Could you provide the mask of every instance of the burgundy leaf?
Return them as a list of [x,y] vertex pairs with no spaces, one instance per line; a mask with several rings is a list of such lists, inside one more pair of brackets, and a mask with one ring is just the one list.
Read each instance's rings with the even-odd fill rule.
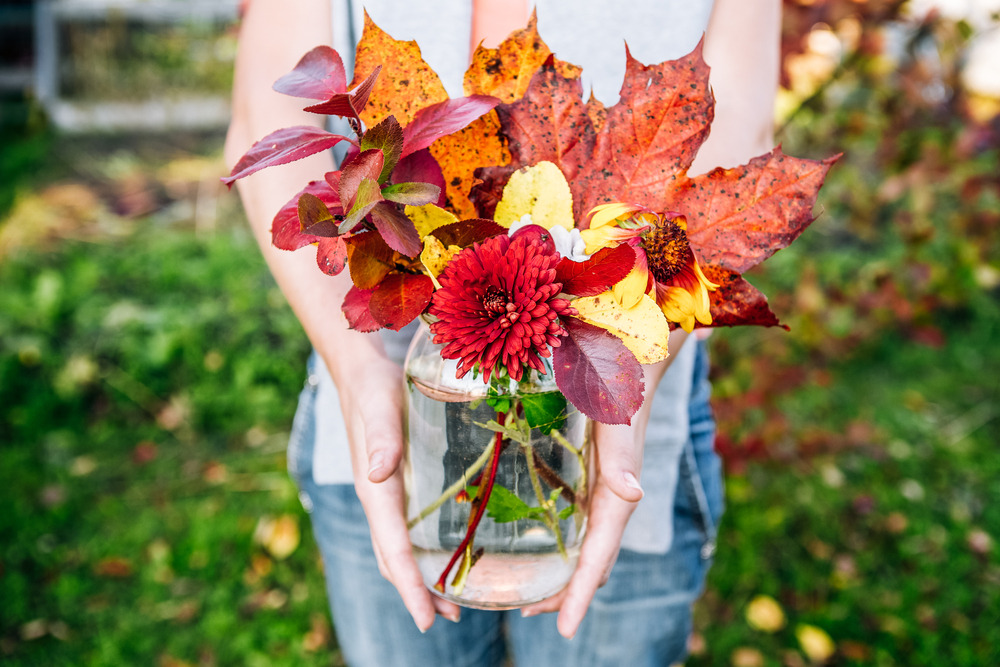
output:
[[403,132],[401,127],[394,117],[390,115],[364,133],[360,142],[360,151],[366,151],[372,149],[378,149],[383,153],[384,161],[381,173],[377,179],[379,183],[385,183],[400,159],[403,145]]
[[582,165],[589,160],[594,146],[596,134],[586,108],[582,101],[582,86],[579,77],[565,77],[557,71],[552,55],[532,78],[524,97],[512,104],[501,104],[496,109],[511,155],[511,167],[534,165],[541,161],[550,161],[557,165],[570,183],[575,178]]
[[346,295],[342,307],[342,311],[346,318],[350,328],[365,333],[377,331],[383,327],[371,315],[369,306],[374,290],[370,289],[360,289],[353,285]]
[[234,167],[230,175],[221,179],[229,188],[237,180],[268,167],[289,163],[328,149],[347,138],[312,126],[297,126],[278,130],[255,143]]
[[427,149],[414,152],[401,159],[392,174],[390,179],[392,183],[414,182],[422,182],[438,186],[441,191],[436,204],[442,208],[446,205],[444,176],[438,163]]
[[389,247],[398,252],[409,257],[415,257],[420,254],[422,247],[420,237],[412,221],[393,204],[385,202],[380,202],[370,210],[372,220],[378,232]]
[[309,193],[304,193],[299,197],[298,206],[298,214],[301,230],[304,234],[322,237],[331,237],[338,236],[338,225],[331,212],[321,198]]
[[384,199],[405,205],[420,206],[431,203],[435,203],[440,199],[441,187],[428,183],[414,182],[390,184],[382,189],[382,195]]
[[737,273],[721,267],[701,265],[706,277],[720,286],[715,292],[710,293],[710,304],[712,320],[712,326],[730,326],[745,325],[780,326],[788,330],[787,326],[780,323],[776,315],[771,311],[766,297]]
[[492,220],[484,219],[469,219],[446,225],[433,230],[432,234],[445,246],[457,246],[463,248],[471,246],[477,242],[481,242],[488,238],[507,233],[507,229]]
[[384,155],[380,149],[368,149],[355,156],[350,162],[345,162],[340,175],[338,191],[341,201],[345,210],[350,210],[354,205],[360,183],[366,178],[377,182],[383,169],[384,161]]
[[428,305],[434,290],[433,283],[427,275],[419,274],[390,273],[378,286],[370,298],[369,309],[376,322],[385,327],[397,331],[415,319]]
[[348,93],[340,93],[333,95],[325,102],[307,107],[303,110],[319,114],[335,115],[354,118],[360,120],[360,113],[366,105],[382,66],[378,66],[364,81]]
[[318,46],[307,53],[301,58],[293,70],[276,81],[273,88],[277,92],[291,96],[321,100],[325,100],[333,96],[347,91],[347,82],[343,62],[338,52],[328,46]]
[[346,264],[347,260],[347,249],[343,237],[338,236],[331,238],[323,238],[319,240],[317,251],[317,263],[320,269],[328,275],[332,276],[337,275],[342,271]]
[[634,266],[636,258],[635,249],[624,243],[612,248],[602,248],[585,262],[574,262],[566,258],[562,259],[556,268],[556,281],[561,282],[563,292],[581,297],[598,295],[608,290],[627,275]]
[[426,107],[417,111],[412,122],[404,130],[403,156],[407,155],[430,146],[436,139],[462,129],[481,116],[493,109],[499,102],[499,98],[483,95],[473,95],[468,97],[451,99]]
[[553,349],[553,363],[557,385],[571,403],[591,419],[607,424],[630,424],[632,416],[639,410],[643,401],[643,370],[635,357],[618,338],[599,327],[567,316],[560,321],[569,334],[560,339],[561,344]]
[[474,205],[478,214],[483,218],[493,219],[495,210],[503,194],[503,190],[516,168],[509,166],[494,166],[477,168],[474,173],[475,178],[480,181],[470,189],[469,199]]
[[272,244],[276,247],[283,250],[295,250],[309,244],[319,241],[320,237],[302,233],[298,212],[298,201],[303,194],[307,193],[317,196],[333,213],[337,214],[341,212],[339,199],[336,189],[332,188],[328,182],[322,181],[312,181],[279,210],[272,222]]

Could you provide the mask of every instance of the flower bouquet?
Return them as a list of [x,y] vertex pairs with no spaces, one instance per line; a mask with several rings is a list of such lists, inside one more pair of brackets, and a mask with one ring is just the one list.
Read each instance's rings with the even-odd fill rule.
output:
[[252,146],[225,182],[347,143],[349,149],[340,169],[310,183],[277,213],[272,226],[273,244],[288,251],[314,244],[320,271],[333,276],[348,268],[353,285],[341,306],[350,327],[361,331],[398,330],[419,317],[424,323],[407,358],[406,477],[411,542],[429,587],[460,604],[496,608],[520,606],[553,595],[572,574],[586,525],[590,421],[627,424],[643,402],[643,365],[665,360],[672,328],[780,324],[763,295],[740,275],[795,239],[811,221],[816,194],[832,162],[791,158],[777,149],[740,167],[689,178],[687,171],[709,131],[714,105],[700,46],[679,60],[644,66],[629,55],[619,103],[607,109],[592,97],[584,102],[579,68],[554,58],[531,23],[494,49],[478,47],[464,79],[465,97],[450,100],[414,42],[395,41],[368,18],[355,57],[355,80],[349,87],[340,55],[328,46],[315,48],[275,84],[276,91],[318,101],[305,110],[346,118],[355,136],[342,136],[307,125],[278,130]]

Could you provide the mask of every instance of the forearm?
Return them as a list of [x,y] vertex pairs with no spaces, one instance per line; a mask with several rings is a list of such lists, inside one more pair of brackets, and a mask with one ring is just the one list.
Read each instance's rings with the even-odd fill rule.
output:
[[711,69],[710,81],[715,99],[715,116],[709,137],[700,150],[691,171],[692,175],[703,173],[720,166],[728,168],[744,164],[752,158],[771,151],[774,141],[774,101],[778,86],[780,59],[781,0],[716,0],[706,36],[704,56]]
[[[383,352],[378,336],[350,331],[339,307],[351,283],[346,271],[335,277],[325,276],[316,265],[314,249],[304,248],[293,252],[277,249],[271,243],[270,227],[274,214],[311,180],[322,179],[325,173],[335,168],[329,151],[289,164],[264,170],[238,182],[238,188],[248,220],[269,267],[311,341],[327,364],[335,380],[350,377]],[[276,93],[270,88],[273,82],[291,70],[305,51],[318,44],[330,44],[331,35],[329,3],[325,0],[298,0],[290,4],[278,0],[253,0],[243,20],[234,74],[233,115],[226,142],[225,157],[231,167],[253,143],[276,129],[297,125],[320,125],[323,116],[301,111],[308,102]]]

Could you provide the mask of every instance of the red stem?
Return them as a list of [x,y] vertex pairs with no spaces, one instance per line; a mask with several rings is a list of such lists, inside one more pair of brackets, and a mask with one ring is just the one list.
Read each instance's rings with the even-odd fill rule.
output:
[[[495,437],[494,448],[491,458],[489,474],[485,486],[480,486],[479,502],[474,515],[468,526],[466,534],[462,541],[453,554],[450,560],[435,585],[435,589],[443,593],[448,575],[472,539],[485,512],[487,504],[493,488],[497,472],[503,438],[502,434],[497,432]],[[501,424],[505,421],[505,413],[497,412],[497,422]]]

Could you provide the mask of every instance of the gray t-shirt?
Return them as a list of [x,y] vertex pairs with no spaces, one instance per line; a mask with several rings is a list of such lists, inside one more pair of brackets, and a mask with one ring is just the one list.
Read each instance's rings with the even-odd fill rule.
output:
[[[594,95],[608,106],[616,103],[625,70],[625,41],[634,57],[647,65],[688,54],[706,31],[713,0],[632,0],[628,2],[608,2],[600,0],[536,0],[539,34],[558,58],[582,66],[585,97],[593,86]],[[677,481],[679,456],[689,436],[688,406],[691,393],[696,341],[690,340],[680,350],[671,350],[673,360],[656,391],[647,432],[642,475],[645,496],[636,509],[623,536],[622,548],[648,553],[664,553],[672,541],[672,507]],[[396,39],[418,41],[423,57],[439,75],[450,97],[462,96],[462,79],[470,56],[471,0],[434,0],[426,3],[412,0],[367,0],[363,3],[350,0],[332,0],[334,45],[344,58],[349,80],[353,69],[353,40],[362,34],[364,9],[376,24]],[[318,484],[354,483],[347,438],[336,387],[321,361],[311,382],[317,385],[316,440],[313,464],[314,481]],[[382,332],[388,355],[401,363],[417,327],[411,326],[400,332]]]

